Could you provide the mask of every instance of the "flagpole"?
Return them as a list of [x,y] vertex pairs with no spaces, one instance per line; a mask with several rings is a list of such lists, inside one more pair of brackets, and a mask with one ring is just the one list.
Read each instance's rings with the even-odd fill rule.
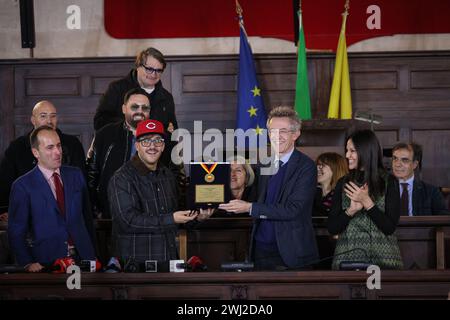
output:
[[337,46],[335,65],[329,104],[328,113],[327,117],[332,118],[351,119],[352,110],[351,103],[351,94],[348,62],[346,44],[345,36],[346,26],[346,20],[349,13],[349,0],[346,0],[344,7],[345,9],[342,15],[342,24],[339,36],[338,47]]
[[236,6],[236,12],[238,16],[239,20],[239,24],[242,29],[244,32],[246,37],[248,37],[248,36],[245,29],[243,17],[243,10],[241,6],[240,5],[238,0],[235,0]]
[[[346,29],[346,23],[347,17],[349,14],[349,6],[350,0],[346,0],[346,2],[344,6],[345,9],[343,13],[342,12],[343,17],[344,21],[343,19],[342,27],[344,29],[344,33]],[[342,33],[342,29],[341,28],[341,31]]]

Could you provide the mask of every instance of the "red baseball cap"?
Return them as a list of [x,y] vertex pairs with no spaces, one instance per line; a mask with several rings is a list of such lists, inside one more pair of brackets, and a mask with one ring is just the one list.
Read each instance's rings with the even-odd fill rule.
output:
[[148,119],[149,120],[144,120],[139,122],[136,130],[136,139],[139,139],[141,136],[149,134],[159,134],[163,136],[165,135],[164,127],[162,123],[161,122],[156,120]]

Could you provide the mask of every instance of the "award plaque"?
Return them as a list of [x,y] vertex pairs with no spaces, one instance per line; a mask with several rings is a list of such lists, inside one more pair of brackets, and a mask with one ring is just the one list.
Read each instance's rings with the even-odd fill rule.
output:
[[229,202],[230,198],[230,164],[227,162],[190,162],[190,181],[187,196],[188,197],[187,202],[189,209],[210,208],[216,208],[221,203]]

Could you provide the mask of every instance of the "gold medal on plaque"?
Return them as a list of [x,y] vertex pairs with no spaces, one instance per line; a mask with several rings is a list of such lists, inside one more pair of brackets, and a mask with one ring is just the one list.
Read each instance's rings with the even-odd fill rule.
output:
[[215,176],[211,173],[210,173],[206,175],[205,176],[204,178],[206,182],[211,183],[215,180]]
[[212,183],[215,179],[215,177],[212,173],[217,166],[217,163],[212,164],[209,168],[206,164],[202,163],[201,166],[207,174],[204,176],[204,180],[208,183]]

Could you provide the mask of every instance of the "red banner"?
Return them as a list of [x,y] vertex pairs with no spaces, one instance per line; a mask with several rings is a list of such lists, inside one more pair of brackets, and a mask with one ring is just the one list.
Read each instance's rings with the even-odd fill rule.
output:
[[[146,0],[104,0],[105,29],[112,37],[122,39],[151,38],[229,37],[239,37],[239,29],[235,9],[235,0],[170,0],[166,1]],[[450,0],[352,0],[350,4],[349,16],[347,22],[347,45],[369,38],[399,34],[450,33]],[[247,32],[249,36],[271,37],[294,41],[294,6],[292,0],[240,0]],[[342,19],[341,14],[344,10],[345,0],[302,0],[302,6],[306,45],[308,49],[336,49]]]

